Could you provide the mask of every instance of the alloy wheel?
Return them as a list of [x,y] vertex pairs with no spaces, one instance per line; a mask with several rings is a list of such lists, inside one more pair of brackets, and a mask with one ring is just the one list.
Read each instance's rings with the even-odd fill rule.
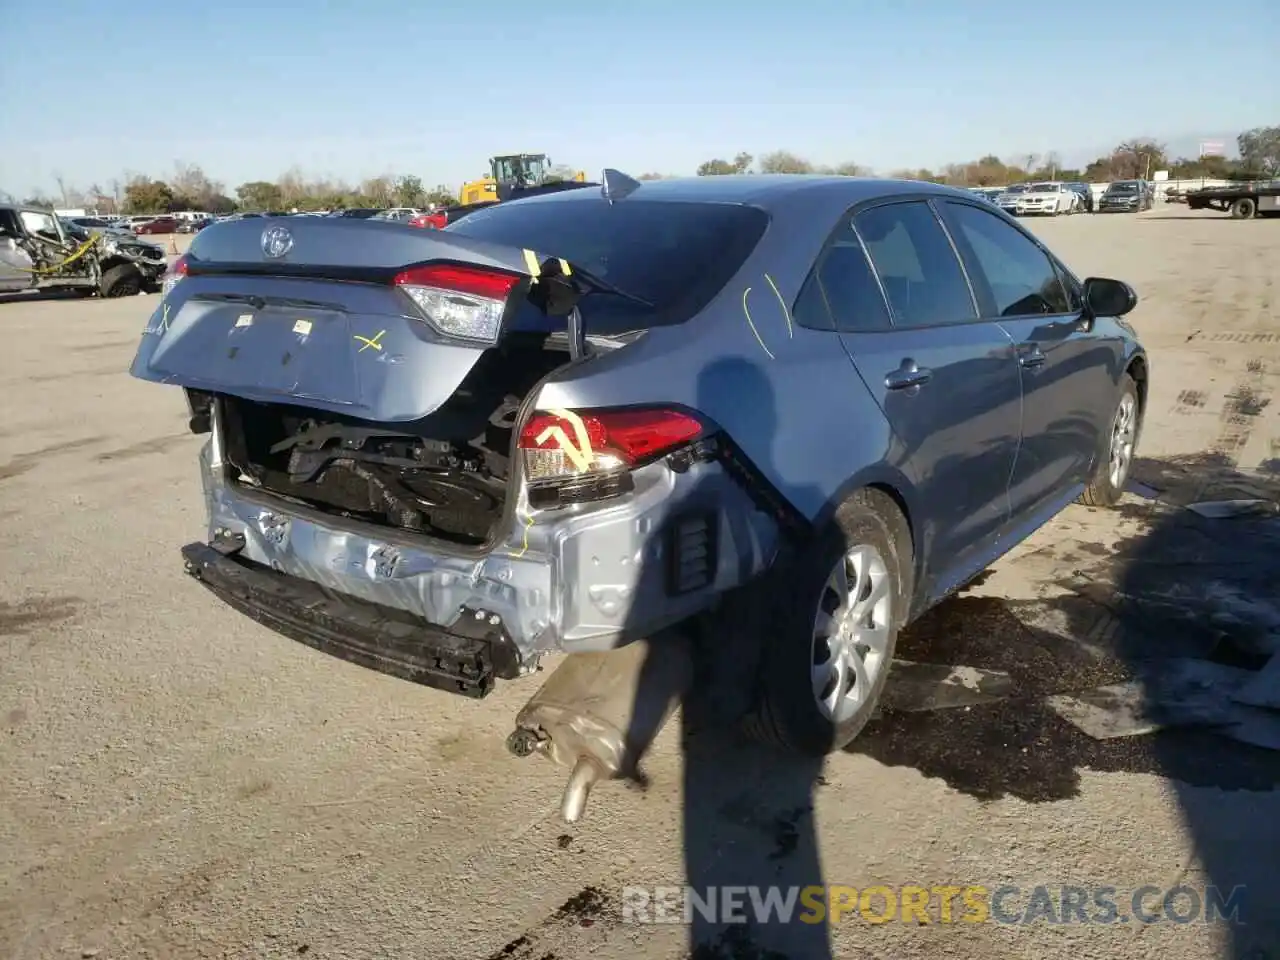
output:
[[1132,463],[1136,434],[1136,401],[1131,393],[1126,393],[1121,399],[1113,425],[1109,461],[1109,479],[1113,488],[1118,491],[1122,490]]
[[836,725],[848,721],[870,698],[877,679],[886,666],[886,654],[891,628],[892,606],[892,587],[887,565],[877,548],[859,544],[840,558],[825,582],[814,621],[812,648],[812,685],[815,701],[821,714]]

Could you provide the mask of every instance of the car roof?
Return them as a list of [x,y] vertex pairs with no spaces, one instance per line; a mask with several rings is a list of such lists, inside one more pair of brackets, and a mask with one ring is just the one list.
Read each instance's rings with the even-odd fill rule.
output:
[[[966,197],[968,191],[924,181],[816,175],[764,174],[718,175],[645,181],[628,197],[665,202],[696,202],[749,204],[766,209],[800,192],[814,192],[830,194],[832,198],[848,205],[907,192]],[[520,198],[519,203],[554,203],[601,202],[601,188],[585,187]]]

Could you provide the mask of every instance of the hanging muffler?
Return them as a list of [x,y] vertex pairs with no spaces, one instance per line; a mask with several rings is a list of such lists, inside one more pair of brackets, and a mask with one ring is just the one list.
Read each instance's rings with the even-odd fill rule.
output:
[[591,788],[600,780],[618,779],[644,784],[639,762],[691,687],[693,678],[692,641],[686,635],[673,631],[654,639],[639,640],[607,652],[570,654],[519,712],[507,747],[521,758],[538,752],[571,770],[561,804],[562,818],[570,824],[581,819]]

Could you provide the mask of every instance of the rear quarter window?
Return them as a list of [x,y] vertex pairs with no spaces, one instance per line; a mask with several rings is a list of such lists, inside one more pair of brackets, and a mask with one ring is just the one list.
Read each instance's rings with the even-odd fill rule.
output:
[[447,226],[444,231],[480,240],[529,249],[563,258],[618,288],[653,305],[651,310],[619,297],[596,293],[584,301],[582,310],[589,332],[607,333],[685,322],[699,312],[727,283],[754,250],[769,222],[768,215],[761,209],[741,204],[626,200],[612,204],[594,198],[590,201],[560,201],[499,204],[476,212]]

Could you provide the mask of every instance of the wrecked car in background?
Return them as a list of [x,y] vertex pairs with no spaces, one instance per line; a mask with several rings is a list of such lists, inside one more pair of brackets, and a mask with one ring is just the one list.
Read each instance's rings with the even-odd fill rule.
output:
[[87,229],[61,221],[53,212],[29,207],[0,206],[0,292],[54,289],[64,289],[104,297],[117,297],[157,291],[167,266],[166,257],[161,247],[111,231]]
[[1133,290],[1117,279],[1079,279],[1012,218],[971,193],[931,184],[833,177],[729,176],[647,182],[606,170],[602,186],[499,203],[438,230],[318,217],[215,223],[172,268],[131,367],[135,378],[184,387],[193,431],[210,435],[200,460],[209,536],[182,549],[187,571],[235,608],[301,642],[395,676],[474,697],[532,671],[546,651],[571,653],[519,715],[509,745],[518,755],[541,752],[574,768],[562,812],[576,819],[592,781],[632,771],[638,751],[689,688],[693,662],[738,675],[739,718],[761,739],[814,756],[845,746],[870,719],[886,681],[898,631],[1077,499],[1107,507],[1124,491],[1147,397],[1147,357],[1124,316],[1137,304]]

